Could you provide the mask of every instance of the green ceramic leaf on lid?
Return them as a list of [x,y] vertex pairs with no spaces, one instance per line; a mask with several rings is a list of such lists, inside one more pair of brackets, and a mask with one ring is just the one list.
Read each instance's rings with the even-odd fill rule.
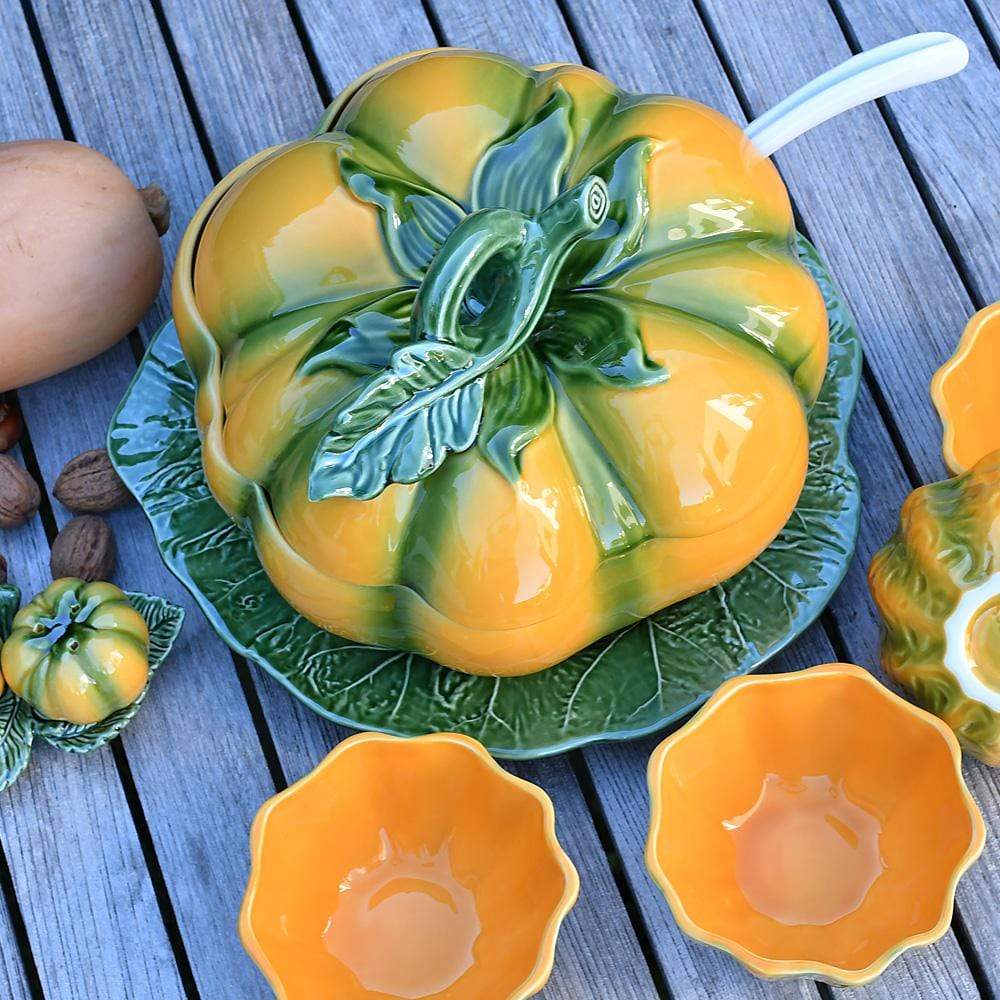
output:
[[520,453],[552,422],[554,402],[551,385],[541,363],[532,351],[522,348],[503,365],[489,374],[487,381],[483,420],[478,437],[479,449],[496,469],[511,482],[516,482],[520,475]]
[[[485,209],[466,217],[449,235],[435,257],[416,296],[411,319],[412,342],[394,350],[385,368],[371,375],[337,411],[331,430],[320,441],[309,472],[308,495],[313,502],[331,497],[375,498],[391,483],[415,483],[438,469],[449,454],[463,452],[475,444],[483,414],[485,378],[526,344],[546,306],[558,271],[574,244],[601,225],[608,207],[606,184],[599,178],[589,177],[548,205],[536,218],[511,209]],[[479,277],[500,258],[509,281],[474,314],[469,304]]]
[[563,87],[557,87],[554,93],[535,115],[512,135],[495,143],[479,162],[472,184],[472,211],[500,206],[529,215],[536,214],[553,202],[560,193],[561,183],[569,163],[573,142],[569,119],[571,100]]
[[624,307],[609,297],[592,294],[586,296],[570,294],[557,298],[536,330],[537,348],[547,362],[562,375],[607,384],[621,388],[637,388],[665,381],[670,375],[666,368],[651,360],[646,353],[634,309]]
[[549,670],[528,677],[497,678],[466,675],[439,666],[419,656],[359,645],[326,633],[295,612],[279,595],[261,568],[252,540],[219,508],[205,481],[193,411],[194,383],[170,323],[156,337],[111,425],[108,443],[116,468],[146,509],[166,563],[189,588],[217,631],[234,649],[259,664],[319,714],[345,725],[411,735],[432,731],[460,731],[480,739],[496,757],[534,758],[605,739],[629,739],[655,732],[687,714],[724,680],[757,668],[813,623],[841,580],[853,551],[859,516],[858,481],[847,457],[847,427],[860,375],[861,347],[851,316],[816,251],[800,239],[799,256],[821,288],[829,315],[831,350],[825,383],[809,415],[810,455],[805,487],[789,522],[772,546],[726,583],[666,609],[596,643]]

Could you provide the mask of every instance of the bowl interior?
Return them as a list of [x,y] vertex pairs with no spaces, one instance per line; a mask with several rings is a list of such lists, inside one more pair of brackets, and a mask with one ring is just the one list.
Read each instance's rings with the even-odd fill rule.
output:
[[737,687],[667,749],[659,777],[663,819],[651,845],[689,920],[719,943],[729,942],[765,960],[829,965],[843,970],[863,970],[909,938],[935,929],[950,898],[954,876],[975,837],[974,822],[948,741],[931,720],[915,714],[862,677],[833,672],[783,677],[775,682]]
[[459,743],[382,740],[355,744],[275,803],[266,816],[257,887],[247,917],[257,944],[289,998],[327,995],[342,998],[457,998],[514,995],[540,962],[543,939],[566,891],[567,877],[547,838],[545,810],[534,796],[497,774],[491,764]]

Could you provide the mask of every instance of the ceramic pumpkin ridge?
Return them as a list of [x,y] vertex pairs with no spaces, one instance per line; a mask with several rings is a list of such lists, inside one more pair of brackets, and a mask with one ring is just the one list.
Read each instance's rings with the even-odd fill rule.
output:
[[[180,341],[198,382],[196,409],[207,481],[226,513],[252,533],[265,572],[288,602],[316,624],[351,640],[411,650],[467,672],[504,675],[542,670],[607,633],[727,579],[752,561],[782,530],[799,495],[808,463],[806,412],[824,378],[829,335],[822,295],[796,256],[791,208],[779,176],[733,123],[691,100],[625,94],[594,72],[567,64],[532,70],[499,56],[463,50],[435,50],[392,61],[364,77],[336,103],[313,138],[262,153],[226,177],[196,214],[182,244],[175,275],[174,306]],[[425,323],[434,275],[490,213],[514,221],[510,237],[445,289],[451,322]],[[556,204],[587,185],[608,192],[600,218],[557,251],[533,257],[534,236]]]
[[13,692],[47,718],[83,726],[97,723],[139,699],[149,679],[149,627],[121,589],[107,582],[86,582],[73,578],[61,578],[39,593],[14,616],[11,633],[0,649],[0,663],[5,678]]

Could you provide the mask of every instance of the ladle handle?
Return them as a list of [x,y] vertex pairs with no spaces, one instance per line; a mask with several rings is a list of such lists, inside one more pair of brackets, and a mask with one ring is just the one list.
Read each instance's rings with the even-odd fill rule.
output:
[[845,111],[888,94],[951,76],[967,66],[969,54],[966,44],[954,35],[942,32],[928,32],[907,36],[858,54],[806,84],[748,125],[745,131],[759,151],[768,156],[810,129]]

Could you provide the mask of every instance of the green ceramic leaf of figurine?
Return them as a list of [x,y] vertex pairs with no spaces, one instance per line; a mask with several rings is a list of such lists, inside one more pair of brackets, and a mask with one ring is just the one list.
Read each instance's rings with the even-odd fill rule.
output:
[[[167,564],[191,590],[216,630],[233,648],[265,668],[315,711],[342,724],[409,735],[440,730],[461,731],[482,740],[496,756],[530,759],[602,739],[628,739],[656,731],[694,709],[725,679],[755,669],[813,623],[839,584],[853,551],[859,515],[859,485],[846,453],[847,427],[860,375],[860,347],[851,317],[816,252],[801,240],[800,255],[824,293],[830,317],[830,359],[826,382],[809,416],[810,462],[803,493],[784,531],[760,557],[722,585],[666,609],[594,644],[566,661],[536,675],[501,679],[461,674],[408,653],[357,645],[327,634],[294,612],[275,591],[258,562],[251,539],[227,518],[211,496],[201,469],[199,440],[193,417],[194,383],[170,323],[157,335],[109,430],[109,447],[117,469],[146,509]],[[642,524],[630,524],[621,503],[609,516],[609,531],[642,531]],[[526,428],[547,413],[541,400],[524,405]],[[618,350],[618,357],[641,365],[639,356]]]
[[[30,709],[6,686],[3,691],[0,695],[0,791],[4,790],[17,779],[27,765],[30,756],[34,733]],[[11,623],[20,603],[20,593],[18,588],[8,585],[0,585],[0,646],[10,633]]]
[[51,745],[63,751],[74,753],[86,753],[104,746],[118,735],[135,716],[147,695],[156,670],[168,654],[180,632],[184,617],[183,609],[157,596],[128,592],[127,596],[131,604],[144,618],[149,629],[149,679],[144,689],[133,703],[122,708],[100,722],[87,725],[79,725],[48,719],[31,711],[33,730]]

